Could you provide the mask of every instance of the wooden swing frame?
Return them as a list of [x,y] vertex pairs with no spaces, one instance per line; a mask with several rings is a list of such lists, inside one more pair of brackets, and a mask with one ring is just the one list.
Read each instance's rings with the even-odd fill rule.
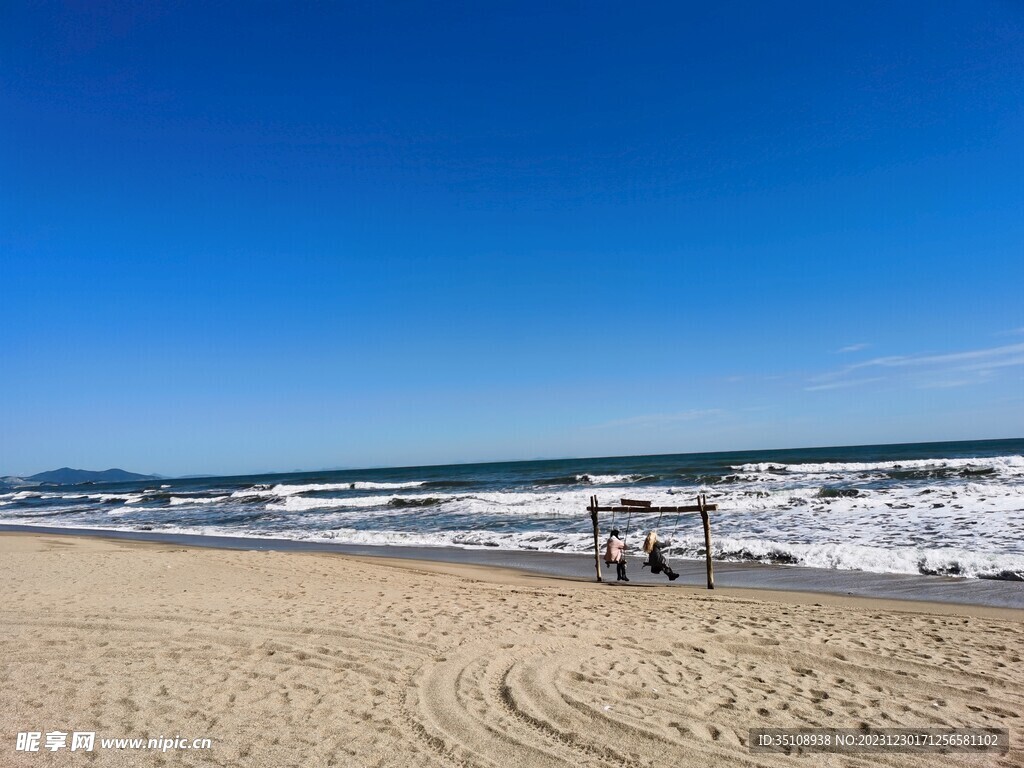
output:
[[587,508],[593,524],[596,577],[598,582],[603,582],[601,572],[599,519],[599,512],[624,513],[632,514],[635,510],[650,513],[699,513],[702,520],[706,554],[707,589],[714,590],[713,569],[711,551],[710,511],[717,511],[718,507],[714,504],[706,504],[706,494],[698,494],[695,505],[654,507],[650,501],[620,499],[621,506],[600,506],[596,495],[590,497],[590,504]]

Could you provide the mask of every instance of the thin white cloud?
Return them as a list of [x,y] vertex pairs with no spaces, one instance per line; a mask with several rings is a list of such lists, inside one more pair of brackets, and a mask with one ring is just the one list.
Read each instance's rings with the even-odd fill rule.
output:
[[923,382],[917,387],[920,389],[946,389],[974,385],[984,382],[987,377],[977,377],[975,378],[953,380],[934,380]]
[[1009,356],[1024,354],[1024,343],[998,347],[937,355],[914,356],[899,358],[894,358],[895,362],[879,363],[894,366],[941,365],[963,361],[974,360],[987,360],[992,362],[994,366],[998,366]]
[[811,378],[811,386],[817,388],[832,388],[824,385],[848,381],[852,375],[872,370],[880,372],[886,370],[898,372],[928,371],[936,375],[946,372],[959,371],[991,371],[1001,368],[1024,365],[1024,343],[941,354],[884,356],[849,365]]
[[1008,357],[1004,359],[995,361],[986,361],[956,368],[955,370],[966,371],[979,371],[984,373],[993,371],[994,369],[1024,365],[1024,354],[1021,355]]
[[863,350],[869,347],[870,345],[866,343],[857,343],[845,346],[836,351],[837,354],[842,354],[855,352]]
[[1009,344],[1001,347],[990,347],[986,349],[974,349],[964,352],[952,352],[942,354],[891,355],[887,357],[878,357],[853,364],[827,376],[840,376],[867,368],[901,368],[931,366],[948,366],[973,360],[974,364],[988,364],[995,368],[1007,359],[1018,359],[1024,352],[1024,344]]
[[805,391],[821,391],[848,388],[860,386],[884,380],[885,377],[873,377],[869,378],[850,380],[843,380],[825,383],[817,384],[805,387]]

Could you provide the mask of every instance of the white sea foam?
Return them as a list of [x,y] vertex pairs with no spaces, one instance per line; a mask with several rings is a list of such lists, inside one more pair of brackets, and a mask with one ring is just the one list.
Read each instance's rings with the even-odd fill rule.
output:
[[[407,510],[418,502],[433,501],[447,512],[478,513],[485,516],[499,509],[511,514],[562,514],[587,505],[587,494],[579,491],[561,493],[513,492],[460,493],[407,494],[384,496],[323,497],[288,496],[268,504],[268,509],[282,510],[291,512],[339,508],[364,508],[373,509],[373,514],[380,514],[379,507],[391,505],[395,502],[404,502],[409,506],[401,509]],[[433,505],[423,509],[434,509]]]
[[360,497],[338,498],[325,497],[313,498],[297,496],[286,496],[281,501],[268,503],[267,509],[291,512],[298,512],[321,509],[330,509],[342,507],[351,507],[355,508],[381,505],[387,503],[389,499],[385,497]]
[[54,499],[79,499],[88,498],[88,496],[84,494],[67,494],[47,493],[45,494],[38,494],[31,497],[33,497],[45,500]]
[[[1012,545],[1013,516],[1024,510],[1023,489],[974,482],[933,488],[926,497],[911,489],[850,489],[857,496],[823,496],[817,486],[764,490],[732,486],[727,491],[709,495],[709,500],[720,508],[714,513],[715,525],[729,532],[753,528],[765,536],[786,539],[846,532],[849,537],[865,532],[896,544],[909,533],[907,527],[927,528],[929,539],[967,542],[979,534],[1002,544]],[[496,519],[547,518],[554,520],[581,520],[590,495],[582,489],[559,492],[540,491],[410,494],[378,496],[318,497],[288,496],[269,502],[267,509],[292,513],[327,514],[343,508],[348,519],[370,520],[383,516],[418,516],[426,527],[440,517],[456,515],[485,524]],[[616,519],[644,527],[687,526],[692,515],[639,510],[618,514]],[[692,504],[696,489],[648,488],[630,494],[657,507]]]
[[180,497],[172,496],[169,500],[169,506],[176,506],[198,504],[208,504],[217,503],[229,498],[226,494],[222,496],[208,497]]
[[[275,532],[272,537],[300,541],[310,541],[379,546],[456,547],[467,549],[498,549],[524,551],[579,552],[592,552],[592,535],[584,533],[557,534],[520,532],[494,532],[485,530],[463,531],[418,531],[366,530],[344,527],[339,527],[332,530]],[[208,533],[212,535],[231,535],[211,528]]]
[[[1024,578],[1024,555],[970,550],[948,547],[933,548],[900,546],[880,547],[854,543],[821,542],[812,544],[745,538],[718,537],[713,544],[714,558],[729,561],[781,562],[816,568],[909,574],[937,574],[967,577],[1004,577],[1009,572]],[[703,549],[703,540],[700,536],[679,536],[668,550],[671,556],[696,557]]]
[[313,492],[356,490],[391,490],[417,488],[423,486],[423,481],[393,483],[361,482],[322,484],[288,485],[281,484],[273,487],[272,492],[277,495],[282,496]]
[[758,463],[733,466],[732,469],[744,472],[758,472],[785,471],[789,473],[821,474],[826,473],[843,473],[903,470],[977,469],[991,469],[1010,476],[1024,474],[1024,456],[1011,455],[1002,457],[946,459],[942,458],[877,462],[836,462],[789,464],[773,463]]
[[[1009,573],[1024,579],[1024,555],[977,552],[954,548],[883,548],[864,545],[830,543],[804,544],[755,539],[722,538],[714,543],[715,559],[731,561],[787,562],[815,568],[909,574],[940,574],[973,578],[1007,578]],[[588,553],[592,551],[592,536],[582,532],[511,532],[487,530],[453,531],[419,531],[365,530],[348,527],[338,527],[332,530],[296,530],[273,532],[272,537],[292,540],[380,546],[452,547],[470,549],[500,549],[505,550]],[[680,536],[668,549],[669,558],[702,560],[703,539],[696,536]],[[208,535],[239,535],[238,530],[210,527],[203,531]],[[195,533],[194,529],[168,527],[164,532]],[[245,537],[266,538],[251,530]]]
[[[118,500],[122,500],[126,503],[135,503],[143,498],[143,494],[121,493],[99,493],[97,494],[87,494],[85,498],[102,502]],[[82,498],[80,496],[76,498]]]
[[758,472],[781,471],[787,470],[790,465],[768,462],[761,463],[751,463],[735,466],[731,466],[731,469],[744,472]]
[[580,474],[576,476],[577,481],[594,485],[611,485],[628,484],[633,483],[642,478],[642,475],[634,474],[625,475],[621,474],[608,474],[604,475],[598,474]]
[[272,498],[277,497],[284,497],[313,492],[335,492],[357,490],[394,490],[418,488],[424,486],[424,481],[415,481],[396,483],[384,483],[361,481],[345,483],[310,484],[293,485],[287,484],[279,484],[272,487],[256,486],[235,491],[230,495],[235,498],[256,497]]
[[[760,538],[725,536],[718,535],[713,543],[716,560],[780,562],[818,568],[909,574],[941,574],[964,577],[1024,578],[1024,554],[946,547],[873,546],[868,543],[822,541],[806,543]],[[501,549],[506,550],[590,553],[593,538],[588,531],[510,531],[482,529],[468,530],[430,530],[408,531],[354,528],[345,525],[339,517],[338,525],[329,530],[312,530],[297,528],[274,530],[208,525],[197,526],[155,525],[156,532],[230,536],[256,539],[269,538],[383,546],[456,547],[470,549]],[[662,535],[669,545],[668,554],[673,559],[702,559],[703,538],[698,534],[680,534],[673,536],[666,529]],[[132,507],[118,507],[108,514],[115,520],[132,511]],[[89,525],[99,530],[125,530],[125,525]],[[630,536],[630,542],[638,541],[642,528]],[[47,525],[27,519],[24,524]]]

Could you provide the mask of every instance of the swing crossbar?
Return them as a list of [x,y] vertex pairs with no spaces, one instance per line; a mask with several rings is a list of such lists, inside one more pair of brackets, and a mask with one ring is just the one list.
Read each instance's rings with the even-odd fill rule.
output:
[[[587,507],[587,512],[611,512],[615,513],[630,512],[637,512],[642,511],[646,513],[698,513],[702,511],[701,505],[673,506],[664,506],[660,507],[650,506],[641,507],[635,506],[599,506],[595,507],[591,505]],[[707,504],[703,506],[703,511],[717,511],[718,507],[714,504]]]

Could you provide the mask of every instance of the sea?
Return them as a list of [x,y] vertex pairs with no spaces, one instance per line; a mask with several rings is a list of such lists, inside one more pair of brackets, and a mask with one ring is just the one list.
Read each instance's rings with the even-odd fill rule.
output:
[[[593,494],[605,506],[625,498],[649,501],[655,506],[693,505],[699,493],[718,508],[711,515],[713,559],[730,562],[754,562],[844,570],[1024,581],[1024,439],[550,460],[155,480],[128,483],[64,486],[20,486],[0,492],[0,524],[375,545],[559,552],[593,552],[592,524],[586,508]],[[706,550],[699,515],[638,512],[601,516],[602,535],[614,526],[635,546],[648,531],[656,530],[675,559],[703,559]]]

